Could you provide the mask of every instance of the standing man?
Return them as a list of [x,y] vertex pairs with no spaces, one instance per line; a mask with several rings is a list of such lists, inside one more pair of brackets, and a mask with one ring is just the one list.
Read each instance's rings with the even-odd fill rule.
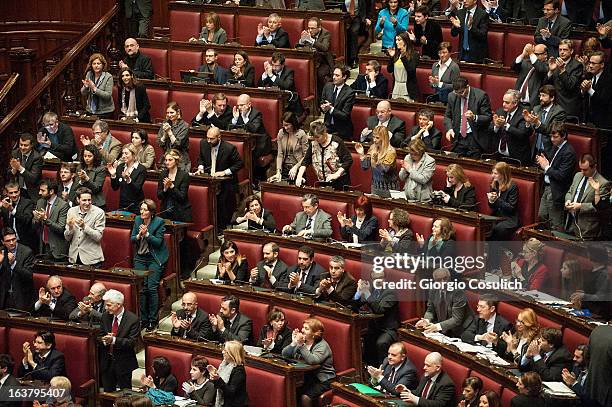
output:
[[608,325],[603,325],[595,328],[591,333],[589,340],[589,353],[591,354],[586,382],[586,397],[593,402],[593,406],[600,407],[605,407],[610,406],[610,400],[612,400],[612,387],[606,385],[607,381],[605,378],[612,368],[612,326]]
[[38,199],[38,186],[42,175],[43,159],[39,152],[34,149],[35,138],[29,133],[22,133],[19,139],[19,147],[12,152],[12,157],[9,162],[10,167],[8,175],[10,180],[18,184],[24,197],[34,200]]
[[70,242],[69,251],[69,259],[70,263],[88,265],[95,267],[101,267],[104,260],[104,256],[101,245],[101,242],[105,226],[105,214],[103,210],[92,204],[92,191],[85,187],[80,187],[77,191],[77,198],[79,205],[69,209],[67,215],[66,228],[64,232],[64,237]]
[[460,67],[451,57],[452,45],[448,42],[445,41],[440,43],[438,50],[439,61],[433,64],[431,74],[428,79],[429,83],[433,90],[439,101],[445,104],[448,102],[448,96],[453,90],[453,83],[460,75]]
[[461,61],[477,63],[483,63],[484,59],[488,57],[488,43],[487,41],[489,17],[485,11],[477,6],[477,0],[464,0],[463,4],[463,8],[457,11],[455,16],[449,18],[452,24],[451,33],[453,37],[459,36],[459,57]]
[[433,60],[435,60],[438,56],[438,49],[443,40],[442,31],[441,27],[437,21],[429,19],[430,11],[427,6],[421,5],[415,9],[414,16],[415,21],[414,26],[414,32],[410,31],[409,36],[416,46],[421,46],[421,55],[426,56]]
[[0,251],[0,309],[12,308],[26,311],[31,309],[34,298],[33,269],[34,257],[31,250],[26,246],[17,242],[17,237],[13,229],[6,227],[2,230],[2,242],[5,248]]
[[543,7],[544,16],[539,18],[534,37],[536,44],[543,44],[547,46],[549,56],[555,57],[559,56],[558,50],[561,40],[569,38],[571,30],[571,21],[560,15],[561,11],[561,4],[560,0],[545,0]]
[[555,87],[557,94],[557,102],[569,116],[581,117],[582,108],[581,87],[581,79],[583,75],[583,65],[573,57],[574,50],[572,39],[565,39],[560,42],[558,49],[559,53],[559,57],[549,59],[549,71],[547,75],[547,83],[551,84]]
[[357,68],[357,56],[359,45],[359,36],[366,24],[367,11],[366,0],[343,0],[341,3],[341,11],[348,14],[348,19],[345,20],[347,48],[347,65],[352,69]]
[[531,109],[539,103],[539,89],[546,79],[548,71],[548,55],[546,46],[543,44],[526,44],[521,54],[514,61],[512,68],[518,75],[514,88],[520,92],[520,104],[521,108],[527,108]]
[[552,147],[550,136],[553,123],[557,122],[565,122],[566,116],[565,112],[556,102],[556,97],[557,93],[553,85],[543,85],[539,90],[539,96],[540,104],[535,107],[532,112],[523,109],[523,115],[526,121],[526,126],[534,128],[536,133],[531,155],[536,163],[535,157],[542,154]]
[[119,291],[112,289],[104,293],[105,310],[101,318],[101,331],[98,336],[99,364],[104,391],[113,392],[118,389],[131,389],[132,371],[138,367],[135,351],[139,334],[139,322],[137,316],[124,308],[124,295]]
[[119,61],[119,69],[129,68],[133,71],[136,78],[143,79],[154,79],[154,72],[152,62],[150,57],[141,53],[139,50],[139,45],[135,38],[127,38],[124,44],[124,47],[126,55],[124,59]]
[[[314,60],[317,77],[317,95],[320,95],[324,86],[331,75],[334,59],[331,50],[331,36],[330,32],[321,26],[321,20],[317,17],[312,16],[307,23],[307,29],[303,31],[296,47],[309,47],[315,50],[315,60]],[[315,0],[319,2],[324,3],[320,0]],[[311,1],[313,0],[301,0],[303,1]]]
[[70,206],[66,201],[57,196],[58,185],[56,181],[52,180],[43,180],[40,184],[39,190],[40,198],[37,203],[36,208],[33,212],[33,224],[39,228],[40,244],[40,253],[46,254],[48,259],[54,259],[57,261],[64,261],[68,256],[68,251],[69,245],[64,236],[64,232],[66,225],[67,214]]
[[[8,392],[11,387],[15,387],[20,385],[20,383],[13,374],[15,365],[14,361],[10,354],[0,354],[0,400],[7,400]],[[21,407],[23,402],[17,401],[13,402],[1,401],[0,404],[1,407]]]
[[129,37],[140,38],[149,38],[150,24],[150,19],[153,13],[152,0],[124,0],[125,14],[127,21],[128,28],[127,30]]
[[329,133],[336,133],[345,141],[353,139],[353,125],[351,117],[351,113],[355,100],[355,94],[351,87],[345,84],[350,75],[350,70],[345,66],[338,66],[333,70],[332,82],[325,85],[322,92],[320,104],[321,111],[324,112],[324,122]]
[[34,202],[26,197],[21,197],[21,190],[18,184],[10,182],[4,186],[7,197],[3,198],[0,204],[0,213],[4,226],[12,228],[16,235],[19,242],[28,246],[30,249],[35,250],[39,247],[32,225]]
[[612,74],[605,64],[605,54],[601,51],[595,51],[589,57],[589,61],[587,67],[587,74],[590,79],[584,79],[581,83],[580,87],[583,98],[585,102],[585,121],[588,123],[593,123],[596,127],[611,130],[612,126]]
[[518,161],[519,166],[526,166],[531,163],[529,138],[533,130],[526,128],[526,122],[519,108],[519,104],[520,94],[518,90],[510,89],[505,92],[503,97],[502,106],[493,116],[493,120],[489,126],[489,130],[494,146],[495,155],[509,158]]

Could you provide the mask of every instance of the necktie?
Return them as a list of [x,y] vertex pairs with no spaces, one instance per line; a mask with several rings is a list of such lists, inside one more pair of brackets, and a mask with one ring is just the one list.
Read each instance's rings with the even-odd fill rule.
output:
[[575,202],[581,202],[586,186],[588,182],[586,177],[584,175],[583,177],[578,192],[576,196]]
[[[543,135],[542,133],[538,131],[537,133],[537,137],[535,145],[536,147],[536,154],[540,154],[544,149],[543,140]],[[542,110],[540,118],[541,125],[540,128],[543,128],[545,124],[547,114],[547,110]]]
[[427,399],[428,399],[429,392],[431,385],[431,379],[428,379],[428,380],[424,388],[422,394],[421,392],[421,397]]
[[349,11],[350,16],[353,17],[355,14],[355,0],[350,0],[349,7],[348,11]]
[[64,185],[63,191],[67,193],[69,192],[69,187],[65,186]]
[[553,22],[549,20],[548,23],[548,30],[551,31],[552,31]]
[[55,298],[54,297],[51,301],[51,305],[53,305],[53,309],[55,307],[57,303],[57,299]]
[[595,89],[595,88],[597,81],[597,76],[594,76],[592,80],[592,83],[591,88]]
[[447,307],[446,296],[446,292],[441,290],[440,293],[440,301],[438,307],[438,321],[443,321],[447,319]]
[[[47,224],[45,222],[43,225],[43,241],[44,243],[48,243],[48,235],[49,229]],[[51,208],[51,202],[48,202],[46,206],[45,215],[48,220]]]
[[521,100],[525,99],[528,93],[528,82],[531,77],[535,71],[535,67],[532,67],[525,78],[523,84],[521,85],[520,92],[520,96]]
[[471,24],[471,11],[467,11],[466,13],[466,17],[464,26],[463,39],[462,45],[464,50],[469,51],[470,47],[469,40],[469,27]]
[[[112,327],[112,336],[115,337],[116,337],[118,330],[119,325],[117,316],[114,316]],[[113,350],[114,346],[111,341],[109,352],[111,354],[113,354]]]
[[216,172],[216,168],[217,152],[217,148],[213,148],[211,151],[211,177]]
[[[507,131],[506,133],[505,128],[502,132],[502,135],[500,141],[500,152],[505,152],[507,148],[507,144],[508,138]],[[512,118],[512,114],[511,113],[509,113],[506,119],[506,123],[508,123],[509,124]]]
[[461,136],[465,138],[467,135],[467,122],[466,113],[468,109],[468,99],[463,97],[459,100],[461,100],[462,106],[461,121],[461,125],[460,130]]
[[391,384],[395,384],[395,378],[397,369],[393,368],[391,374],[389,378],[389,381]]
[[307,231],[311,229],[312,225],[312,217],[308,217],[307,224],[306,222],[305,230],[307,230]]
[[334,91],[331,99],[333,100],[329,101],[333,104],[331,105],[335,104],[336,98],[337,98],[338,88],[336,87],[334,87]]

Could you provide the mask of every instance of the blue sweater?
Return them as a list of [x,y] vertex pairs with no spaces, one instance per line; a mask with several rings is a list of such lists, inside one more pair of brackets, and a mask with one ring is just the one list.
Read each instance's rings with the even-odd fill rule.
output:
[[[395,47],[395,37],[399,34],[408,30],[408,28],[410,13],[407,9],[402,8],[398,8],[396,14],[394,15],[397,21],[396,26],[390,21],[391,14],[388,7],[381,10],[379,13],[375,28],[375,34],[378,35],[381,31],[383,32],[382,41],[382,48],[388,48]],[[382,29],[380,23],[381,17],[386,17]]]

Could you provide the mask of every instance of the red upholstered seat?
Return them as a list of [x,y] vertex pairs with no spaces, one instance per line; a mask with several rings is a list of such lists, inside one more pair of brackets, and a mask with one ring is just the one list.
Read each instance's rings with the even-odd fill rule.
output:
[[354,105],[351,114],[351,119],[354,124],[353,140],[358,141],[361,132],[366,126],[368,117],[372,115],[372,108],[369,106]]
[[371,193],[371,170],[369,169],[365,170],[361,168],[360,159],[359,155],[355,152],[351,152],[351,154],[353,161],[349,171],[351,179],[351,181],[358,180],[359,183],[357,188],[355,189],[365,193]]
[[544,247],[543,258],[543,263],[547,266],[550,273],[549,286],[551,290],[551,294],[559,294],[561,287],[561,275],[560,271],[562,264],[564,260],[564,253],[562,249],[548,245]]
[[340,396],[341,395],[333,394],[331,402],[331,405],[339,405],[351,407],[360,407],[360,405],[352,403],[353,402],[348,401]]
[[536,180],[526,180],[513,178],[519,189],[518,213],[522,225],[526,225],[535,223],[539,204],[539,196],[536,190]]
[[404,111],[396,110],[395,112],[394,110],[394,115],[398,118],[404,121],[406,129],[406,135],[408,136],[412,127],[415,125],[417,118],[416,119],[417,112],[411,111]]
[[104,284],[107,290],[114,289],[120,292],[124,295],[124,305],[126,309],[137,314],[138,315],[140,311],[138,305],[139,301],[132,293],[132,286],[129,284],[112,281],[101,280],[97,280],[94,282],[99,282]]
[[443,370],[450,376],[452,380],[455,385],[456,395],[459,398],[462,392],[461,383],[468,377],[469,373],[469,368],[453,360],[446,358],[443,363]]
[[[510,322],[515,321],[518,315],[523,308],[517,306],[507,302],[499,302],[499,313],[506,319]],[[538,321],[541,327],[548,327],[555,328],[561,330],[561,325],[546,318],[538,315]]]
[[[220,19],[221,27],[223,27],[226,32],[227,36],[228,42],[234,41],[236,36],[234,20],[236,19],[234,14],[217,13]],[[202,19],[205,20],[206,13],[202,13]],[[203,27],[205,26],[204,21],[202,21],[201,26]]]
[[345,272],[347,272],[357,281],[360,279],[369,279],[371,271],[371,265],[364,262],[349,259],[345,259]]
[[146,346],[145,352],[146,368],[146,374],[154,376],[152,364],[153,364],[153,358],[162,356],[168,359],[172,368],[171,372],[176,378],[180,386],[184,382],[190,379],[189,370],[190,372],[192,355],[189,353],[176,350],[163,348],[158,346]]
[[499,383],[492,379],[476,371],[472,370],[470,373],[470,377],[471,376],[479,377],[483,382],[483,391],[487,391],[489,390],[493,391],[499,395],[502,391],[503,386]]
[[61,279],[64,287],[67,288],[70,293],[74,295],[78,302],[84,297],[88,295],[91,284],[88,279],[83,279],[75,277],[61,276]]
[[467,72],[463,71],[462,73],[461,71],[461,76],[465,77],[467,79],[470,86],[482,89],[482,82],[483,74],[479,72]]
[[293,195],[286,195],[277,193],[265,192],[262,195],[263,204],[264,208],[269,209],[274,215],[278,229],[280,230],[284,226],[292,222],[296,213],[302,210],[301,201],[301,197]]
[[182,70],[186,70],[197,69],[202,63],[202,52],[191,51],[181,50],[172,50],[170,57],[170,77],[175,81],[181,81],[180,72]]
[[527,34],[507,32],[506,39],[504,59],[504,66],[512,66],[513,62],[517,56],[521,54],[525,44],[534,42],[534,38],[533,34]]
[[336,374],[340,374],[347,370],[355,368],[351,363],[351,350],[349,333],[350,331],[350,324],[341,322],[320,316],[316,317],[323,323],[325,331],[323,337],[328,343],[332,349],[334,366],[336,370]]
[[289,266],[293,265],[297,263],[297,255],[298,251],[295,249],[283,247],[280,251],[279,255],[279,259],[286,263]]
[[200,292],[196,292],[197,299],[198,303],[198,307],[210,314],[212,313],[216,314],[219,312],[221,300],[224,297],[216,294]]
[[73,335],[55,333],[56,343],[57,349],[65,354],[66,374],[73,384],[74,389],[78,389],[82,384],[91,379],[96,379],[89,374],[92,370],[92,363],[96,363],[92,359],[89,353],[88,341],[88,337],[81,337]]
[[425,236],[429,236],[431,233],[433,223],[433,219],[428,217],[422,216],[423,215],[410,214],[410,228],[414,233],[418,233]]
[[294,70],[294,81],[298,94],[303,100],[309,97],[315,97],[314,65],[307,60],[303,59],[287,58],[285,62],[286,66]]
[[190,160],[192,168],[197,168],[198,164],[200,148],[200,143],[202,139],[199,135],[196,136],[192,135],[192,137],[189,137],[189,144],[188,153]]
[[[450,142],[444,136],[447,130],[445,125],[444,122],[444,114],[434,114],[434,125],[437,129],[441,131],[443,135],[442,140],[442,146],[450,146]],[[416,124],[416,119],[415,122]]]
[[234,59],[234,54],[232,53],[219,53],[218,58],[218,64],[222,66],[229,69],[229,68],[232,64]]
[[75,136],[75,140],[78,152],[79,151],[81,150],[83,146],[80,140],[80,136],[83,135],[87,137],[93,138],[93,135],[91,127],[89,127],[82,125],[73,125],[69,126],[71,127]]
[[483,78],[483,89],[489,96],[493,112],[502,107],[503,96],[508,89],[513,89],[516,81],[516,76],[507,76],[488,74]]
[[[341,240],[342,238],[340,231],[340,225],[337,218],[337,213],[340,212],[349,216],[348,208],[348,204],[344,202],[340,202],[327,200],[320,200],[319,205],[320,209],[328,213],[331,217],[332,231],[333,229],[332,237],[337,240]],[[355,180],[351,182],[356,185],[360,180]]]
[[3,326],[0,326],[0,353],[6,353],[7,351],[7,336],[6,338],[7,332],[7,328]]
[[[210,213],[211,209],[209,206],[209,195],[210,191],[208,186],[191,184],[188,193],[188,200],[193,204],[192,217],[193,224],[188,231],[198,233],[212,228],[212,220],[211,216],[216,216]],[[193,234],[188,232],[188,237],[193,237]]]
[[267,303],[253,301],[249,300],[245,300],[241,299],[240,304],[240,312],[249,317],[253,322],[253,339],[255,342],[258,338],[259,333],[261,329],[267,322],[267,315],[269,311],[269,304]]
[[[248,366],[246,367],[247,381],[247,390],[249,397],[249,404],[255,406],[264,406],[281,407],[285,406],[286,392],[286,378],[281,375]],[[294,391],[294,389],[289,389],[288,391]]]
[[427,68],[417,67],[416,71],[417,85],[423,102],[427,96],[435,93],[431,87],[429,81],[429,77],[431,74],[431,69]]
[[345,37],[346,33],[341,30],[339,21],[331,21],[321,20],[321,26],[330,32],[331,38],[330,51],[337,57],[345,57]]
[[[415,298],[415,290],[395,290],[399,301],[399,309],[400,321],[406,321],[419,316],[417,308],[417,298]],[[391,281],[398,282],[396,281],[407,280],[414,281],[415,277],[415,274],[400,270],[390,269],[385,271],[385,278],[387,281]]]
[[262,250],[263,244],[241,241],[234,241],[238,247],[239,254],[247,258],[249,269],[256,266],[256,265],[262,258]]
[[374,206],[373,209],[373,215],[377,218],[379,223],[379,227],[382,229],[386,229],[389,227],[388,220],[389,215],[391,211],[388,209],[381,208]]
[[304,21],[302,18],[288,17],[284,16],[281,23],[282,27],[288,34],[291,47],[295,47],[296,44],[299,40],[301,36],[301,32],[303,31],[304,27]]
[[510,407],[512,398],[513,398],[518,395],[513,389],[505,388],[504,388],[501,394],[501,407]]
[[503,32],[489,31],[487,37],[489,58],[500,62],[504,61],[505,37],[505,33]]
[[155,160],[153,168],[157,167],[157,163],[164,151],[158,144],[157,141],[158,132],[153,130],[149,130],[148,135],[148,143],[153,146],[155,153]]
[[165,120],[166,114],[166,106],[169,101],[169,89],[155,89],[147,88],[147,94],[150,101],[151,107],[150,112],[151,118],[153,122],[158,121]]
[[196,92],[178,91],[175,90],[171,92],[169,99],[178,103],[181,108],[181,111],[183,119],[190,123],[192,118],[195,117],[199,110],[199,103],[206,95],[200,92]]
[[[563,332],[563,343],[571,353],[576,349],[578,345],[584,344],[588,344],[589,340],[588,336],[581,334],[570,328],[565,328]],[[598,357],[598,355],[592,355],[592,357]]]
[[108,226],[107,224],[101,242],[105,258],[105,268],[111,268],[115,266],[122,267],[129,267],[132,265],[133,251],[133,247],[130,240],[131,233],[131,229]]
[[447,41],[451,43],[452,49],[452,51],[458,53],[459,51],[459,36],[453,37],[451,34],[451,28],[446,26],[444,26],[443,28],[442,26],[442,31],[443,41]]
[[37,273],[33,273],[33,285],[35,289],[37,289],[45,286],[47,278],[50,276],[46,274]]
[[164,77],[168,77],[169,68],[168,59],[168,50],[164,49],[150,48],[143,47],[139,49],[141,53],[151,57],[154,73],[160,76]]
[[157,196],[157,181],[155,180],[145,180],[145,181],[143,185],[143,190],[145,197],[151,199],[156,203],[157,207],[157,211],[160,212],[161,209],[160,202]]
[[103,192],[106,199],[106,211],[110,211],[118,209],[119,195],[119,190],[116,191],[112,190],[111,185],[110,179],[107,175],[103,187]]
[[414,365],[417,371],[417,375],[420,377],[423,375],[424,361],[426,357],[431,351],[423,348],[417,345],[409,343],[410,342],[403,341],[407,351],[406,353]]
[[27,342],[31,343],[37,330],[33,328],[32,329],[16,328],[8,328],[7,337],[6,347],[8,352],[16,363],[16,370],[18,365],[23,358],[23,343]]
[[189,11],[170,10],[169,23],[171,38],[174,41],[185,41],[192,37],[198,37],[201,30],[201,18],[199,12]]
[[304,320],[310,317],[310,314],[289,308],[284,308],[283,311],[285,315],[285,318],[287,322],[287,326],[291,329],[301,329],[303,325]]
[[241,44],[249,46],[254,46],[257,35],[257,28],[259,24],[267,25],[267,17],[252,15],[239,14],[237,17],[237,23],[238,27],[237,36]]
[[588,137],[569,133],[568,136],[568,141],[574,148],[576,152],[576,156],[579,160],[583,154],[592,154],[596,158],[599,154],[598,150],[596,152],[595,139]]
[[123,130],[111,129],[111,133],[113,137],[114,137],[118,140],[123,144],[127,144],[131,143],[131,132],[128,130]]

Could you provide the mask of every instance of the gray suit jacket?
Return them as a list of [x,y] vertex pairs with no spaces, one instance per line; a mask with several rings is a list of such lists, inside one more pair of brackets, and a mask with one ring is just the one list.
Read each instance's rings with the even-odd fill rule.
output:
[[[600,235],[601,225],[600,218],[593,203],[595,191],[586,180],[586,186],[580,200],[581,208],[573,215],[567,212],[567,222],[569,226],[568,230],[572,232],[577,236],[587,240],[591,240],[596,238]],[[565,201],[575,202],[575,198],[577,191],[584,176],[580,171],[574,175],[572,184],[565,196]],[[608,182],[600,173],[596,172],[593,177],[596,181],[600,183],[600,192],[603,197],[605,188]]]
[[100,324],[101,318],[104,311],[104,302],[100,301],[99,303],[92,304],[92,309],[90,313],[81,315],[78,306],[70,313],[69,318],[71,321],[90,322],[93,324]]
[[545,40],[540,33],[540,30],[548,27],[548,21],[545,17],[541,17],[538,22],[534,35],[535,44],[545,44],[547,47],[549,57],[551,56],[558,57],[558,47],[561,40],[569,38],[571,30],[571,22],[568,18],[558,15],[552,26],[551,32],[551,36]]
[[432,323],[439,323],[441,326],[441,332],[447,336],[456,337],[460,337],[462,333],[469,328],[473,321],[474,317],[473,313],[469,306],[464,290],[445,291],[446,299],[446,319],[441,318],[438,312],[441,304],[441,290],[430,290],[425,314],[423,318],[428,320]]
[[322,382],[335,378],[336,374],[333,364],[333,357],[331,349],[328,343],[323,338],[313,344],[312,348],[308,349],[306,345],[300,347],[291,345],[291,344],[284,348],[282,352],[282,355],[287,358],[301,359],[306,363],[310,365],[320,365],[320,367],[314,372],[318,380]]
[[582,105],[582,97],[580,89],[580,85],[583,73],[583,65],[572,57],[566,66],[564,73],[559,73],[559,70],[554,71],[551,77],[547,78],[547,83],[551,84],[556,88],[557,94],[556,101],[566,112],[568,116],[572,116],[581,117]]
[[[48,241],[51,253],[55,259],[64,260],[68,253],[68,249],[69,245],[64,236],[64,232],[66,225],[66,219],[68,211],[70,207],[68,203],[59,197],[56,197],[46,221],[39,221],[33,220],[33,223],[37,225],[39,229],[39,233],[41,248],[43,243],[42,239],[43,235],[43,231],[45,224],[48,228]],[[36,206],[36,210],[40,210],[45,211],[47,204],[47,199],[39,199]]]
[[[87,97],[87,102],[86,109],[89,113],[96,114],[104,114],[114,112],[115,108],[114,102],[112,97],[113,85],[113,76],[108,72],[103,72],[97,84],[97,89],[95,93],[92,93],[89,87],[85,86],[81,87],[81,94]],[[91,110],[90,102],[93,97],[97,98],[97,108],[95,112]],[[93,71],[88,71],[85,77],[93,82],[95,82]]]
[[[402,168],[399,174],[399,178],[403,181],[405,181],[405,192],[407,200],[415,200],[419,202],[427,202],[431,201],[432,185],[432,180],[435,169],[435,159],[425,152],[416,169],[412,169],[409,173],[406,169]],[[412,166],[413,162],[410,155],[406,155],[404,161],[408,163]]]
[[222,28],[220,28],[216,31],[214,32],[212,41],[208,41],[208,29],[204,26],[201,31],[199,38],[201,40],[205,40],[209,43],[219,44],[223,44],[227,43],[227,35],[226,31]]
[[[550,132],[553,122],[558,121],[565,122],[567,114],[559,105],[555,103],[551,107],[545,119],[540,126],[541,127],[535,129],[536,135],[536,142],[533,143],[531,157],[534,157],[537,139],[537,133],[541,133],[543,138],[543,143],[546,151],[553,147],[550,138]],[[536,105],[532,112],[537,115],[541,121],[542,115],[542,110],[543,110],[541,105]]]
[[323,0],[298,0],[296,4],[296,8],[304,10],[312,10],[323,11],[325,10],[325,6]]
[[[105,212],[96,206],[92,205],[89,211],[84,217],[85,225],[83,229],[75,225],[71,229],[67,223],[64,233],[65,238],[70,242],[69,253],[69,262],[75,263],[79,255],[81,261],[86,265],[94,264],[104,261],[104,256],[101,245],[101,242],[105,226]],[[76,206],[69,209],[67,216],[67,222],[73,218],[80,218],[80,207]]]
[[[446,95],[452,91],[452,84],[455,79],[460,76],[460,66],[454,61],[452,59],[450,64],[440,79],[443,84],[442,87],[437,87],[431,86],[437,93],[444,92]],[[439,76],[440,66],[439,60],[438,62],[434,63],[432,67],[432,76]]]
[[[332,233],[331,220],[331,216],[327,213],[319,208],[316,216],[313,228],[313,233],[312,238],[319,239],[323,239],[331,237]],[[294,220],[290,225],[293,230],[297,233],[305,229],[307,223],[308,217],[303,211],[296,213]]]

